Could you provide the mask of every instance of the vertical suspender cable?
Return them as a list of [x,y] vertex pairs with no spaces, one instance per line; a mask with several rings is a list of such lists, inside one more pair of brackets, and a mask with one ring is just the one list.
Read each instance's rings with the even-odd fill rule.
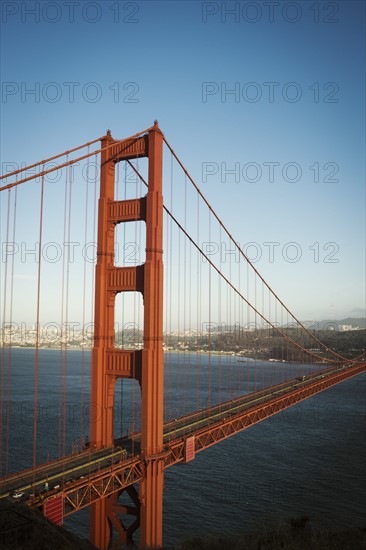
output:
[[[199,404],[199,362],[198,360],[200,356],[199,352],[199,348],[200,314],[201,301],[200,288],[200,272],[199,268],[200,262],[200,255],[197,250],[197,274],[196,278],[197,282],[197,301],[196,324],[197,335],[196,346],[196,408],[197,410],[202,407],[202,404]],[[199,244],[199,196],[197,193],[197,241]]]
[[64,349],[66,342],[64,346],[65,335],[64,322],[64,312],[65,308],[64,304],[65,300],[65,271],[66,257],[67,213],[68,191],[68,171],[66,167],[65,174],[64,208],[63,225],[63,246],[62,269],[61,296],[60,342],[60,368],[59,375],[60,373],[59,390],[59,415],[58,438],[58,455],[60,459],[62,455],[64,417],[63,396],[64,374]]
[[[186,310],[187,306],[186,299],[187,275],[187,240],[184,235],[184,259],[183,264],[184,268],[183,271],[183,320],[184,342],[184,382],[183,384],[186,401],[188,405],[188,412],[190,412],[189,395],[189,374],[188,377],[188,384],[187,381],[187,362],[186,345],[187,347],[186,332],[187,329],[186,324]],[[187,230],[187,185],[186,176],[185,174],[184,191],[184,226]],[[188,385],[188,391],[186,390]]]
[[6,340],[6,317],[7,295],[8,264],[9,231],[10,221],[10,211],[11,189],[8,190],[7,212],[6,235],[6,245],[5,264],[4,285],[3,308],[3,313],[2,338],[1,364],[0,383],[0,477],[2,476],[3,454],[3,410],[4,390],[5,368],[5,347],[7,343]]
[[[270,373],[270,368],[267,369],[263,363],[262,361],[261,368],[261,389],[265,388],[265,383],[268,382],[265,375],[267,372]],[[267,327],[262,321],[262,324],[263,328],[261,332],[262,334],[262,341],[266,342],[267,331]],[[264,286],[262,282],[262,310],[265,315],[264,306]],[[264,348],[263,343],[261,343],[261,347],[263,351]],[[269,331],[269,326],[268,329]],[[268,343],[268,338],[267,341]]]
[[[91,286],[90,301],[91,299],[90,308],[90,318],[94,321],[94,316],[95,302],[94,298],[95,292],[95,266],[97,254],[97,236],[96,231],[97,209],[97,179],[98,178],[94,177],[93,207],[93,215],[91,231],[92,240],[93,248],[95,251],[95,259],[93,256],[91,263]],[[93,324],[93,329],[91,334],[91,338],[93,338],[94,328],[95,328]],[[100,161],[99,164],[100,167]]]
[[33,426],[33,433],[34,437],[33,444],[33,484],[35,480],[35,470],[37,463],[37,417],[38,395],[38,385],[39,363],[39,348],[40,326],[40,307],[41,285],[42,248],[43,218],[44,194],[44,176],[42,176],[41,188],[40,209],[39,243],[38,262],[37,294],[37,306],[36,321],[35,366],[34,389],[34,403]]
[[[210,265],[208,265],[208,272],[209,270],[208,277],[208,366],[207,395],[208,393],[207,400],[207,407],[210,407],[211,401],[211,305],[212,307],[211,300],[212,299],[211,292],[211,283],[212,269]],[[211,214],[209,211],[209,236],[208,241],[211,247]]]
[[[240,300],[238,300],[238,325],[237,345],[238,345],[237,349],[237,353],[240,352],[241,348],[242,324],[241,320],[242,322],[241,307],[243,306],[243,302]],[[242,370],[236,362],[236,366],[238,374],[238,388],[241,394],[243,393],[244,387],[243,381]],[[238,286],[240,294],[242,292],[241,285],[241,269],[240,271],[241,263],[239,258],[238,267]],[[237,298],[235,295],[235,299]]]
[[[12,328],[11,327],[10,333],[10,339],[8,351],[8,368],[7,391],[8,389],[7,398],[7,413],[6,446],[6,462],[5,475],[9,474],[8,473],[9,461],[9,451],[10,429],[11,398],[10,392],[11,388],[11,362],[12,340],[11,342],[12,334]],[[14,262],[15,254],[12,254],[11,269],[11,278],[10,301],[10,308],[9,319],[10,327],[12,326],[14,285]],[[16,186],[14,196],[13,219],[12,241],[15,245],[16,223],[17,197],[17,192],[18,190]]]
[[167,368],[165,368],[165,411],[168,419],[171,418],[171,366],[172,357],[170,349],[171,343],[168,338],[169,332],[169,301],[168,297],[170,293],[169,288],[170,260],[169,251],[170,247],[169,238],[169,224],[171,221],[164,209],[164,214],[166,222],[164,224],[164,264],[165,268],[164,287],[165,308],[164,321],[164,341],[166,350],[164,355],[169,357],[165,363]]
[[[94,178],[94,187],[93,208],[93,212],[92,233],[95,252],[95,257],[94,261],[96,264],[97,258],[97,232],[96,228],[97,224],[97,178]],[[92,262],[91,267],[91,319],[94,319],[94,313],[95,303],[94,298],[95,276],[95,267]],[[100,166],[100,161],[99,164]]]
[[[83,290],[82,313],[82,339],[81,370],[81,394],[80,417],[80,449],[82,450],[84,446],[84,401],[85,369],[85,352],[86,336],[85,332],[86,318],[86,290],[87,262],[86,257],[84,257],[83,274]],[[84,233],[84,249],[86,251],[88,230],[88,213],[89,191],[89,176],[90,164],[88,156],[86,167],[85,206]],[[90,148],[88,145],[88,155]]]
[[[70,252],[71,236],[71,220],[72,198],[72,179],[70,176],[69,181],[68,222],[67,236],[68,248],[67,258],[66,285],[66,306],[65,311],[66,327],[68,327],[69,299],[70,271],[70,265],[72,260]],[[64,373],[63,396],[63,405],[64,415],[63,422],[64,420],[63,429],[63,454],[66,455],[66,446],[67,424],[67,374],[68,352],[67,354],[68,347],[66,342],[65,349],[64,360]],[[69,330],[69,337],[70,335],[70,328]]]
[[257,322],[258,324],[257,317],[257,278],[255,275],[254,280],[254,290],[255,312],[255,333],[254,354],[255,361],[254,374],[254,391],[257,391],[257,360],[258,338],[258,333],[259,335],[258,327]]
[[[123,407],[124,379],[123,376],[120,380],[120,435],[122,438],[123,432]],[[122,291],[121,296],[121,326],[119,331],[122,336],[120,344],[123,349],[124,345],[124,327],[123,323],[124,307],[124,294]],[[126,200],[127,196],[127,164],[128,163],[124,162],[123,191],[123,200]],[[122,229],[123,233],[122,240],[122,247],[117,249],[122,251],[122,257],[124,262],[124,256],[123,256],[125,248],[126,240],[125,236],[126,232],[126,224],[123,224]],[[117,179],[116,200],[120,199],[119,198],[118,189],[118,181]],[[133,375],[135,375],[135,363],[132,364]],[[118,162],[116,166],[119,166]]]
[[[218,397],[220,404],[222,401],[222,357],[221,353],[222,347],[221,319],[222,311],[222,289],[221,285],[222,281],[221,277],[218,274],[218,317],[217,338],[218,342],[217,347],[219,353],[218,360]],[[222,270],[222,259],[221,255],[222,237],[221,226],[219,226],[219,257],[220,273]]]
[[[172,335],[172,313],[173,291],[173,224],[170,218],[169,245],[169,257],[170,261],[169,266],[169,280],[170,284],[169,289],[169,331]],[[171,213],[173,210],[173,157],[171,153],[170,166],[170,207]],[[170,365],[170,376],[172,377],[174,371],[172,362]],[[174,409],[174,417],[177,413]]]
[[[192,285],[192,247],[190,242],[189,245],[189,264],[188,287],[188,322],[189,330],[192,331],[192,304],[193,300]],[[192,369],[191,352],[188,357],[189,361],[188,386],[188,393],[190,397],[190,409],[193,410],[194,396],[191,400],[191,379]]]
[[[249,352],[248,355],[250,355],[252,348],[252,334],[250,330],[251,324],[250,317],[249,294],[249,265],[247,261],[246,265],[247,291],[247,297],[248,301],[247,308],[247,330],[246,334],[247,348]],[[246,362],[247,374],[247,392],[250,393],[251,389],[251,367],[249,361],[249,356]]]

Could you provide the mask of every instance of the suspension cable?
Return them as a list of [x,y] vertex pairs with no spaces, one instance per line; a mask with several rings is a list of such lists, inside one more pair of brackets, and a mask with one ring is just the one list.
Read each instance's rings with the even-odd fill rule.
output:
[[27,171],[41,165],[44,165],[49,162],[56,159],[74,152],[83,148],[88,147],[93,144],[101,140],[103,138],[98,138],[94,140],[81,145],[72,149],[48,158],[49,159],[42,160],[31,165],[26,166],[10,173],[6,174],[0,176],[0,180],[9,178],[16,175],[22,172]]
[[[104,147],[84,155],[68,161],[62,164],[48,169],[41,172],[0,187],[0,192],[4,190],[9,189],[16,186],[36,178],[42,177],[57,170],[58,170],[76,163],[89,157],[94,156],[111,148],[130,140],[135,139],[144,134],[150,130],[149,128],[138,133],[123,139],[124,140],[115,140],[110,144]],[[13,176],[20,172],[18,171],[20,170],[1,176],[0,179],[8,178]],[[67,156],[68,152],[63,153],[57,156]],[[26,167],[19,171],[23,171],[31,167]],[[130,147],[131,145],[129,142],[125,147]],[[100,140],[100,138],[91,143],[90,144]],[[34,166],[44,163],[36,163]]]
[[318,343],[336,356],[343,360],[347,359],[333,351],[328,349],[325,344],[309,331],[293,313],[289,309],[272,289],[263,277],[258,271],[244,252],[240,247],[214,210],[210,204],[204,196],[191,176],[184,166],[183,164],[176,154],[173,149],[164,137],[164,141],[170,151],[174,156],[176,160],[196,190],[199,195],[205,203],[227,235],[231,241],[248,263],[257,275],[262,281],[273,295],[291,316],[306,333]]
[[44,177],[42,177],[40,204],[40,215],[39,238],[39,246],[38,248],[39,252],[38,265],[37,288],[36,329],[36,339],[35,346],[36,350],[35,355],[35,368],[34,391],[34,403],[33,426],[34,441],[33,442],[33,484],[35,480],[37,460],[37,416],[38,394],[38,383],[39,361],[40,316],[40,307],[41,285],[42,247],[43,225],[44,188]]
[[[250,306],[254,313],[258,315],[288,342],[289,342],[301,350],[305,351],[310,356],[316,357],[317,359],[324,360],[324,357],[311,353],[305,348],[299,344],[283,332],[253,306],[233,284],[229,280],[201,249],[200,247],[188,233],[166,206],[164,204],[163,208],[179,228],[185,235],[197,250],[205,259],[217,272],[234,291]],[[350,361],[350,359],[343,356],[326,347],[324,343],[319,340],[299,322],[300,326],[315,340],[323,346],[329,352],[343,361]],[[293,318],[297,320],[295,316],[290,311],[272,291],[269,286],[262,277],[258,273],[254,266],[253,268],[267,287]],[[127,161],[138,176],[142,180],[146,187],[148,187],[148,183],[146,181],[131,163]],[[227,232],[225,227],[220,221],[220,226]],[[218,218],[213,209],[212,212],[216,218]],[[189,174],[186,175],[190,178]],[[250,264],[249,260],[246,261]],[[336,361],[334,358],[332,361]]]
[[[8,475],[9,459],[10,432],[11,400],[11,363],[12,341],[12,328],[10,333],[10,338],[8,352],[8,360],[7,401],[7,413],[6,446],[6,460],[5,475]],[[11,264],[10,303],[9,322],[11,327],[12,327],[13,315],[14,282],[14,265],[15,261],[13,253]],[[17,208],[17,187],[14,194],[13,217],[12,242],[15,243]]]

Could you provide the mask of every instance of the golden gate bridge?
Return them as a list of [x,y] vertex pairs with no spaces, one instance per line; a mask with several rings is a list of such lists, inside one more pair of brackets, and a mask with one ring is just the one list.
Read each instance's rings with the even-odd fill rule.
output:
[[[0,415],[0,498],[20,496],[30,506],[40,508],[51,521],[61,524],[64,517],[90,506],[90,539],[98,548],[107,549],[115,532],[122,543],[130,543],[139,528],[141,549],[162,546],[163,490],[165,469],[178,463],[194,460],[195,454],[307,398],[366,370],[365,354],[347,358],[331,348],[297,318],[263,278],[198,187],[156,123],[152,127],[120,141],[107,135],[2,176],[4,239]],[[12,434],[11,399],[16,372],[12,361],[15,338],[13,329],[27,302],[33,302],[34,328],[32,462],[19,472],[12,462]],[[42,344],[42,319],[58,310],[59,348],[59,411],[56,455],[46,461],[39,449],[40,358]],[[82,344],[80,405],[86,404],[87,347],[92,335],[89,435],[85,440],[86,427],[81,414],[78,451],[70,447],[66,422],[68,367],[68,329],[77,316],[81,321]],[[117,434],[114,428],[118,381],[122,392],[132,393],[128,432]],[[19,256],[19,241],[34,236],[32,275]],[[169,356],[178,350],[178,385],[172,398]],[[94,247],[96,263],[84,254],[78,267],[73,253],[80,240],[84,251]],[[126,327],[131,328],[135,339],[125,339]],[[126,254],[119,258],[120,245]]]

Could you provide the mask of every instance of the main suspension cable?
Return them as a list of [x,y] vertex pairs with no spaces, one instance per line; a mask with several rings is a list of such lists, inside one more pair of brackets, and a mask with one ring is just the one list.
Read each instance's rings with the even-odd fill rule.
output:
[[315,341],[327,350],[342,360],[347,360],[347,359],[333,351],[328,349],[326,345],[307,329],[301,322],[289,309],[273,290],[263,277],[258,271],[244,252],[240,247],[214,210],[213,208],[204,196],[191,176],[184,166],[183,164],[176,154],[173,149],[164,137],[164,141],[170,151],[192,184],[199,195],[205,203],[208,208],[212,213],[231,241],[251,267],[255,273],[262,281],[272,294],[303,330]]
[[[243,295],[229,280],[201,249],[200,247],[179,222],[166,206],[164,204],[163,208],[179,228],[185,235],[201,255],[216,271],[225,282],[231,287],[233,291],[237,293],[259,317],[267,323],[288,342],[295,346],[299,349],[305,351],[310,356],[316,357],[317,359],[324,360],[324,357],[312,353],[307,349],[300,345],[277,327],[268,319],[254,306]],[[348,358],[346,358],[326,347],[324,343],[319,340],[299,322],[300,326],[315,340],[323,346],[329,352],[343,361],[352,361]],[[138,176],[142,180],[146,187],[148,187],[148,183],[146,181],[131,163],[127,161]],[[296,318],[274,293],[272,293],[291,316],[296,320]],[[269,286],[253,266],[253,268],[270,291],[271,290]],[[217,220],[218,218],[215,212],[210,208]],[[220,222],[223,229],[227,232],[225,226]],[[248,264],[252,265],[249,260],[247,260]],[[337,360],[333,359],[334,363]],[[186,175],[190,178],[189,174]]]
[[[149,128],[138,133],[123,139],[124,140],[115,140],[108,145],[92,152],[76,158],[51,168],[44,170],[37,174],[34,174],[30,176],[5,185],[0,188],[0,192],[11,188],[26,182],[46,175],[55,171],[74,164],[80,161],[98,154],[125,142],[136,139],[150,130],[152,128]],[[0,177],[0,180],[14,176],[18,173],[39,165],[44,163],[41,162],[7,174]],[[65,152],[55,157],[68,156],[69,152]],[[86,146],[87,144],[74,149],[73,151]],[[127,143],[125,147],[130,147],[132,143]],[[93,142],[89,142],[89,145],[101,139],[99,138]]]

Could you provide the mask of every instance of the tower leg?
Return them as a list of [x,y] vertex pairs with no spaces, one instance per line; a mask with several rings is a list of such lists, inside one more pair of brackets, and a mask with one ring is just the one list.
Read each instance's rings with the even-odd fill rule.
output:
[[162,516],[164,472],[164,461],[158,456],[163,450],[163,416],[164,382],[163,327],[163,210],[162,183],[162,163],[163,135],[157,127],[149,133],[149,168],[148,181],[149,185],[146,204],[146,257],[144,269],[144,346],[142,354],[142,403],[141,448],[146,464],[144,478],[140,485],[140,523],[141,549],[158,548],[162,546]]
[[103,498],[90,506],[90,538],[92,542],[95,546],[101,550],[107,550],[109,545],[110,537],[110,528],[107,515],[107,499]]
[[[114,443],[113,430],[114,389],[115,379],[126,375],[112,361],[117,355],[114,344],[114,319],[115,297],[118,292],[139,291],[143,293],[144,305],[144,345],[141,355],[141,368],[137,374],[131,370],[129,375],[138,379],[141,385],[142,409],[141,436],[141,453],[146,463],[144,479],[141,483],[140,498],[140,515],[136,514],[136,522],[128,530],[118,522],[118,513],[124,513],[124,507],[117,504],[116,499],[103,499],[91,507],[91,541],[102,550],[107,549],[111,536],[111,530],[114,525],[122,539],[130,537],[140,522],[141,529],[141,548],[148,548],[162,546],[162,515],[164,464],[161,455],[163,448],[163,408],[164,386],[163,325],[163,222],[162,167],[163,137],[156,121],[147,136],[114,143],[109,133],[102,140],[100,195],[98,210],[98,238],[95,295],[94,345],[92,359],[91,405],[95,414],[91,415],[90,428],[91,446],[98,448],[112,447]],[[148,155],[148,190],[146,198],[133,202],[133,207],[141,213],[136,216],[130,210],[132,201],[114,201],[115,163],[124,159],[137,158]],[[146,220],[146,261],[132,273],[127,268],[114,266],[115,225],[120,222]]]
[[145,549],[154,548],[158,548],[162,546],[163,493],[164,477],[163,461],[153,460],[146,465],[145,479],[140,484],[140,509],[141,519],[140,534],[141,548]]

